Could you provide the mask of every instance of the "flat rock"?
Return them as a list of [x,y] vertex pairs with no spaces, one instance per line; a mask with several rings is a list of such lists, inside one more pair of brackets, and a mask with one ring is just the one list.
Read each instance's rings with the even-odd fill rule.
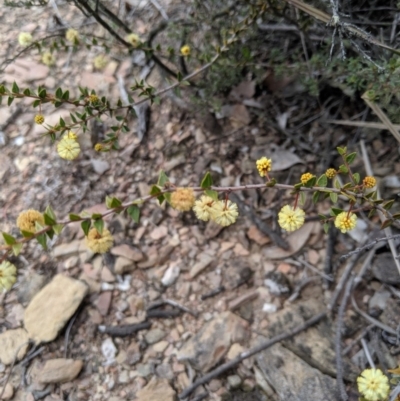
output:
[[214,259],[216,258],[204,253],[199,255],[201,255],[201,260],[197,262],[191,267],[189,275],[192,280],[195,277],[207,267],[208,267]]
[[204,325],[197,334],[188,340],[179,351],[177,357],[178,361],[187,361],[196,369],[204,372],[209,370],[223,359],[233,343],[242,342],[248,335],[248,323],[244,320],[231,312],[227,311],[222,313]]
[[83,366],[83,361],[79,360],[68,359],[60,358],[52,359],[45,361],[44,365],[40,367],[36,364],[32,372],[32,376],[36,382],[43,384],[58,383],[63,383],[71,381],[77,377],[81,370]]
[[25,355],[27,351],[28,347],[29,336],[26,330],[22,328],[12,330],[8,330],[0,334],[0,359],[1,363],[7,365],[11,364],[14,360],[17,351],[20,349],[17,357],[17,361],[22,359]]
[[166,334],[164,330],[157,328],[147,332],[145,336],[146,342],[149,344],[154,344],[158,342],[165,337]]
[[144,256],[142,252],[136,248],[134,248],[126,244],[122,244],[117,246],[116,246],[111,249],[111,254],[118,256],[124,257],[126,259],[136,262],[138,262],[144,259]]
[[[308,329],[287,340],[282,342],[282,345],[304,360],[309,365],[332,377],[336,377],[336,365],[334,340],[335,334],[332,328],[335,325],[327,319],[323,319],[319,324]],[[324,306],[322,302],[314,298],[303,302],[299,302],[275,314],[268,317],[269,324],[265,332],[268,338],[278,335],[284,332],[288,332],[324,310]],[[343,357],[343,370],[344,378],[349,381],[355,381],[357,369],[347,357]]]
[[114,267],[114,272],[119,275],[120,275],[127,273],[132,272],[136,267],[135,263],[131,260],[121,256],[120,256],[116,258],[116,259]]
[[[302,401],[306,400],[321,401],[335,401],[339,399],[336,389],[336,381],[331,377],[322,373],[317,369],[313,368],[296,355],[279,344],[275,345],[261,352],[256,355],[256,361],[260,369],[262,376],[275,391],[279,400],[292,401]],[[255,344],[266,340],[266,338],[260,336]]]
[[52,281],[48,284],[38,293],[34,297],[25,311],[24,320],[25,327],[29,334],[29,337],[37,343],[45,342],[49,342],[55,339],[60,331],[75,312],[88,292],[88,288],[86,284],[81,281],[77,280],[59,274],[54,277]]
[[3,388],[0,384],[0,394],[2,394],[1,398],[0,399],[3,400],[11,400],[14,394],[14,390],[13,386],[9,383],[7,383],[3,392]]
[[153,378],[143,389],[139,390],[136,394],[136,401],[151,401],[149,400],[175,401],[176,397],[175,396],[176,394],[174,390],[169,384],[167,379],[153,377]]
[[103,174],[110,169],[110,164],[106,161],[98,159],[91,159],[91,163],[94,170],[97,174],[101,175]]
[[80,240],[76,240],[69,243],[67,243],[61,244],[55,247],[54,248],[53,253],[54,257],[59,257],[78,253],[81,245],[81,241]]

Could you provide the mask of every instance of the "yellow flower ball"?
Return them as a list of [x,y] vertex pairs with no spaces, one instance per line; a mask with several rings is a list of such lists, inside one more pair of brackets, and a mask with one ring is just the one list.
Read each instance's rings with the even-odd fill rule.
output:
[[213,209],[213,206],[216,201],[210,197],[205,195],[202,195],[199,199],[195,201],[193,208],[193,210],[196,216],[199,220],[207,221],[211,218],[211,214]]
[[26,32],[21,32],[18,37],[18,41],[20,45],[25,47],[30,45],[32,43],[33,39],[31,34]]
[[55,64],[55,58],[52,53],[48,52],[44,52],[42,56],[42,63],[48,66],[51,66]]
[[370,189],[375,187],[376,185],[376,179],[374,177],[370,176],[366,176],[363,180],[363,184],[365,188],[369,188]]
[[103,150],[104,146],[102,145],[104,144],[98,143],[94,146],[95,151],[99,152]]
[[100,70],[105,68],[108,64],[108,60],[107,56],[101,54],[96,57],[95,58],[93,62],[95,67],[95,68]]
[[305,185],[310,179],[314,177],[314,175],[311,175],[313,174],[307,172],[307,173],[301,175],[301,179],[300,179],[302,184]]
[[10,290],[15,283],[16,282],[17,270],[16,266],[11,263],[7,261],[3,261],[0,265],[0,291],[3,292]]
[[229,201],[222,200],[213,203],[212,209],[210,213],[210,218],[218,224],[225,227],[235,223],[239,214],[237,204],[228,200]]
[[39,125],[43,124],[45,121],[45,119],[43,115],[39,114],[36,114],[34,118],[34,122]]
[[71,28],[66,31],[66,39],[70,42],[74,43],[79,40],[79,32],[76,30],[72,28]]
[[335,221],[335,227],[337,227],[343,233],[345,233],[352,230],[356,227],[357,221],[357,215],[351,212],[342,212],[336,216]]
[[190,188],[178,188],[178,189],[174,191],[171,195],[171,206],[175,209],[181,211],[189,211],[193,206],[195,202],[195,198],[193,190]]
[[257,169],[261,177],[262,177],[266,176],[269,171],[271,171],[272,167],[272,160],[265,157],[263,157],[256,161],[256,163]]
[[135,48],[137,48],[140,44],[141,43],[140,38],[137,34],[133,33],[132,33],[125,36],[125,41],[132,45]]
[[77,158],[80,152],[80,146],[78,142],[74,139],[64,138],[58,143],[57,147],[57,151],[60,157],[67,160],[73,160]]
[[189,45],[185,45],[181,47],[180,51],[183,56],[189,56],[191,52],[191,49]]
[[389,395],[390,389],[388,377],[384,375],[380,369],[365,369],[357,379],[358,390],[367,401],[381,401],[386,400]]
[[330,168],[326,170],[325,175],[326,175],[328,179],[332,179],[337,175],[337,171],[333,168]]
[[112,235],[108,229],[104,228],[102,234],[99,233],[96,228],[91,228],[88,233],[88,235],[85,240],[86,241],[86,245],[92,252],[97,253],[106,253],[113,245],[114,240]]
[[97,95],[93,94],[92,94],[87,97],[89,98],[87,98],[90,103],[94,104],[98,102],[99,102],[99,97]]
[[285,205],[278,214],[278,223],[280,227],[289,232],[291,232],[301,228],[304,223],[305,219],[305,212],[301,208],[297,207],[294,210],[293,207],[289,205]]
[[43,214],[38,211],[33,209],[30,209],[25,211],[21,212],[17,219],[16,223],[18,227],[21,231],[23,231],[31,233],[35,233],[36,231],[36,223],[40,224],[41,226],[45,226]]

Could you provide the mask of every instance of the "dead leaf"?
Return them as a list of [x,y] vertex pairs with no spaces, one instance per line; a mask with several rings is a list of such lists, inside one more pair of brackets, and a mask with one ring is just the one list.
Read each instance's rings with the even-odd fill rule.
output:
[[250,115],[246,107],[242,104],[237,104],[233,106],[231,110],[231,114],[230,118],[233,126],[237,128],[248,125],[250,123],[251,119]]
[[314,227],[317,223],[313,222],[304,224],[300,229],[295,231],[288,236],[286,240],[289,245],[289,249],[285,250],[277,246],[273,246],[263,249],[263,256],[269,259],[281,259],[289,257],[301,250],[306,243]]
[[243,81],[237,86],[232,89],[229,95],[229,99],[233,101],[240,101],[244,99],[250,99],[254,96],[255,92],[255,86],[256,86],[254,81]]

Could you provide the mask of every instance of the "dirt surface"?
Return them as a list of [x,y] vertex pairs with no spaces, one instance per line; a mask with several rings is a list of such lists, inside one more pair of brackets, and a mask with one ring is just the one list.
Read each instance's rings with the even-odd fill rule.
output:
[[[71,319],[67,320],[56,339],[32,348],[40,351],[29,362],[14,366],[6,389],[12,400],[151,400],[157,390],[150,385],[154,379],[170,400],[203,373],[254,345],[261,336],[277,335],[271,327],[278,314],[288,311],[296,304],[310,301],[316,305],[327,305],[334,289],[322,276],[333,273],[336,282],[346,264],[337,258],[363,243],[379,226],[378,220],[368,220],[351,236],[337,235],[331,260],[333,272],[326,270],[327,238],[315,215],[329,211],[329,202],[315,205],[307,198],[304,208],[311,217],[302,229],[290,235],[280,233],[276,221],[278,210],[293,199],[289,191],[265,189],[261,191],[247,190],[236,194],[241,212],[236,225],[226,228],[198,221],[191,212],[181,213],[152,201],[143,206],[139,225],[125,215],[114,216],[106,222],[115,239],[115,248],[103,257],[89,254],[82,245],[83,234],[78,225],[70,225],[53,242],[48,253],[33,241],[25,246],[22,255],[12,259],[19,268],[18,282],[11,293],[0,295],[0,333],[24,327],[24,313],[32,298],[59,273],[88,283],[88,293]],[[60,159],[53,144],[33,122],[35,112],[27,100],[0,107],[2,154],[0,161],[2,230],[17,235],[15,221],[21,211],[31,208],[43,211],[50,203],[59,218],[86,210],[104,210],[105,195],[113,195],[124,201],[147,195],[162,169],[177,186],[198,185],[205,171],[211,171],[215,184],[223,186],[263,183],[255,168],[255,159],[265,155],[274,155],[274,177],[281,183],[297,183],[300,173],[311,171],[318,175],[338,162],[335,147],[347,145],[357,152],[362,132],[355,129],[341,129],[323,122],[334,114],[343,118],[357,114],[359,105],[336,94],[320,99],[309,97],[286,85],[286,91],[273,92],[262,86],[253,91],[244,76],[241,88],[235,87],[225,101],[226,117],[219,120],[223,133],[210,132],[195,115],[179,108],[169,97],[151,109],[150,127],[141,142],[137,137],[137,121],[130,121],[130,131],[120,138],[120,152],[98,153],[92,150],[100,132],[79,136],[83,154],[72,163]],[[91,87],[115,99],[122,95],[117,77],[123,77],[126,90],[141,69],[120,51],[110,54],[108,65],[103,72],[94,70],[92,60],[102,50],[95,46],[89,50],[70,55],[59,51],[55,68],[42,65],[37,50],[23,54],[8,66],[0,77],[9,86],[15,79],[21,88],[43,85],[51,92],[58,87],[69,88],[72,97],[78,93],[78,85]],[[195,395],[207,392],[206,400],[250,400],[285,399],[277,383],[268,394],[262,362],[250,359],[195,391]],[[21,50],[16,41],[20,31],[31,32],[36,38],[54,33],[54,10],[49,6],[30,10],[1,8],[0,13],[0,61]],[[368,154],[384,195],[388,198],[398,190],[398,182],[391,186],[385,184],[400,173],[396,141],[387,131],[375,131],[364,137]],[[382,282],[370,276],[355,294],[359,306],[378,316],[392,295]],[[63,383],[43,383],[46,360],[67,358],[83,362],[78,376]],[[144,322],[151,306],[161,300],[171,300],[188,309],[192,314],[167,304],[157,306],[155,316],[147,319],[151,327],[121,338],[104,333],[105,328]],[[306,358],[305,344],[285,344],[285,348],[309,367],[322,372],[327,389],[332,389],[336,369],[324,369]],[[151,2],[137,8],[137,32],[144,36],[161,17]],[[63,18],[90,31],[92,22],[67,4],[60,4],[58,10]],[[344,346],[369,324],[355,317],[350,309],[344,319],[358,321],[348,325]],[[56,123],[60,116],[68,117],[70,110],[46,105],[42,111],[49,123]],[[260,220],[291,245],[286,251],[273,243],[273,238],[261,232]],[[363,364],[351,359],[346,378],[350,390]],[[10,363],[0,363],[0,389],[11,369]],[[167,85],[155,69],[148,79],[158,85]],[[247,106],[234,95],[245,92],[254,106]],[[363,159],[359,158],[353,169],[364,172]],[[174,4],[162,4],[167,13],[174,13]],[[349,353],[352,357],[362,348],[358,342]],[[384,295],[371,306],[370,299],[383,291]],[[238,335],[224,338],[228,327]],[[43,314],[49,313],[53,302],[49,299]],[[339,98],[341,106],[328,106]],[[221,341],[221,348],[213,349],[216,340]],[[386,367],[398,362],[394,357]]]

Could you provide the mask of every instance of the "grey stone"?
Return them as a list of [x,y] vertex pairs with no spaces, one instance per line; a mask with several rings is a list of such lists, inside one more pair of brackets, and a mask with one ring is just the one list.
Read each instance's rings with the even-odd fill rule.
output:
[[157,328],[147,332],[145,336],[145,339],[148,344],[154,344],[158,342],[165,337],[166,334],[164,330]]
[[14,360],[15,356],[18,350],[17,361],[22,359],[25,355],[27,351],[29,338],[28,334],[23,328],[19,328],[14,330],[7,330],[0,334],[0,362],[6,365],[11,364]]
[[173,388],[169,384],[167,379],[158,378],[154,377],[143,389],[139,390],[136,394],[136,401],[148,401],[152,400],[157,401],[155,400],[170,401],[175,401],[176,398],[176,394]]
[[229,386],[229,387],[233,389],[237,388],[241,385],[242,381],[240,377],[241,376],[235,375],[231,375],[227,378]]
[[39,383],[45,384],[56,383],[65,383],[74,380],[79,374],[83,366],[83,362],[81,360],[77,360],[61,358],[52,359],[45,361],[43,366],[35,365],[35,366],[31,374],[35,381]]

